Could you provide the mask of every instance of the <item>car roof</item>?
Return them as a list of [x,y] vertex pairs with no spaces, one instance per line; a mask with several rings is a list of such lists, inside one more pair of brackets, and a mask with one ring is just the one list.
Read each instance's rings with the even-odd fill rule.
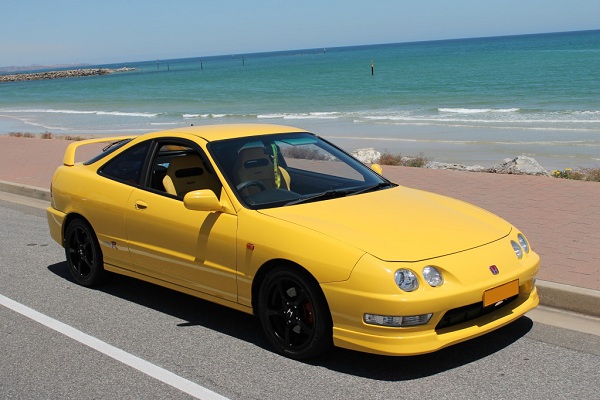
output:
[[221,124],[217,125],[209,125],[182,127],[143,135],[147,137],[149,135],[159,137],[163,136],[190,135],[196,136],[210,142],[219,140],[271,134],[281,133],[302,132],[306,132],[306,130],[294,127],[281,125],[269,124]]

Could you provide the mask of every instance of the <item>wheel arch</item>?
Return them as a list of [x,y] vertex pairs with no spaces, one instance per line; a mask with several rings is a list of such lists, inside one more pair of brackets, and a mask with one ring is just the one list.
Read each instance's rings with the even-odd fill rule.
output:
[[93,231],[93,228],[89,221],[82,215],[78,213],[71,213],[67,214],[63,223],[61,235],[62,237],[62,243],[64,248],[64,246],[66,233],[69,225],[74,221],[77,220],[81,220],[88,224],[92,229]]
[[317,279],[305,268],[299,264],[286,259],[273,259],[268,261],[261,266],[253,279],[251,293],[252,297],[251,302],[254,315],[258,315],[258,307],[257,307],[259,291],[265,278],[269,275],[269,273],[279,267],[286,266],[294,269],[315,285],[323,299],[327,308],[328,320],[332,323],[331,311],[326,297]]

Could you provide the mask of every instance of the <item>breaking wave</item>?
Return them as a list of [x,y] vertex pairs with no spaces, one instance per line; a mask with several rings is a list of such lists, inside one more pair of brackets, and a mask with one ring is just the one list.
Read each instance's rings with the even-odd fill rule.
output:
[[113,116],[136,117],[144,117],[151,118],[159,116],[159,113],[143,112],[134,112],[112,111],[83,110],[57,109],[1,109],[0,111],[4,113],[39,114],[37,113],[59,114],[92,115]]

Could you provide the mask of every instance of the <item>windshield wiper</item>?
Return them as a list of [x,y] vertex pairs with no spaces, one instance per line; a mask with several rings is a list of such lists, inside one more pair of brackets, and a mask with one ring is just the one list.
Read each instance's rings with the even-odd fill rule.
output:
[[295,200],[289,202],[285,204],[286,206],[315,201],[336,198],[340,197],[344,197],[353,192],[352,191],[344,190],[330,190],[313,195]]
[[352,195],[356,195],[369,192],[374,191],[385,188],[395,186],[393,183],[389,182],[378,182],[380,183],[363,188],[360,189],[351,193]]

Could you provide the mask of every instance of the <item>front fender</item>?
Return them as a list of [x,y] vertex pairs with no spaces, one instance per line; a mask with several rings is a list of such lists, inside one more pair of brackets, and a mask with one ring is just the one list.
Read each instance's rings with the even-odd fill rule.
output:
[[285,260],[300,266],[313,276],[319,284],[343,281],[349,278],[356,263],[363,256],[364,252],[348,244],[316,231],[251,210],[244,209],[238,216],[237,258],[238,266],[238,294],[240,303],[251,305],[252,281],[261,267],[273,260]]

